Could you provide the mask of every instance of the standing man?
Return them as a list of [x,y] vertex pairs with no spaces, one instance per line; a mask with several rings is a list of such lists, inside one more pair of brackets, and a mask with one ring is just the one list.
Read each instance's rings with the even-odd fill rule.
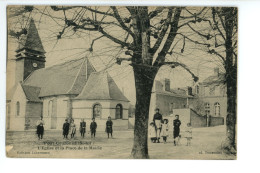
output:
[[181,121],[179,119],[179,115],[175,115],[175,120],[173,120],[173,125],[174,127],[173,132],[174,142],[174,146],[176,146],[176,138],[179,137],[180,133],[180,129]]
[[43,137],[44,131],[44,124],[45,124],[43,120],[43,118],[41,115],[40,120],[37,121],[37,132],[38,138],[40,141]]
[[65,118],[65,123],[63,125],[63,134],[64,138],[68,139],[66,138],[68,138],[69,128],[70,130],[70,125],[67,118],[66,120]]
[[86,132],[86,121],[85,123],[84,119],[81,119],[80,125],[80,129],[81,137],[83,137],[83,139]]
[[109,134],[111,134],[111,138],[113,138],[112,134],[113,130],[112,128],[113,124],[113,123],[110,116],[109,116],[107,121],[106,124],[106,131],[109,139]]
[[157,139],[157,143],[160,143],[159,139],[160,141],[160,135],[162,124],[162,116],[159,112],[159,108],[156,108],[155,111],[154,118],[153,116],[153,121],[155,125],[156,135]]
[[95,123],[95,118],[92,118],[92,121],[90,125],[91,137],[92,139],[94,137],[95,138],[96,131],[97,125],[96,121]]

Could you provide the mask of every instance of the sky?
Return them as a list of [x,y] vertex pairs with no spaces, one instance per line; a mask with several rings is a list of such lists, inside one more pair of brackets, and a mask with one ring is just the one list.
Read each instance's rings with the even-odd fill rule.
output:
[[[47,67],[67,61],[87,56],[94,66],[99,71],[105,70],[108,71],[119,87],[130,101],[133,105],[135,102],[135,93],[134,80],[132,68],[126,61],[119,65],[115,63],[115,57],[124,55],[119,47],[111,42],[110,40],[103,38],[96,41],[93,48],[93,52],[89,52],[90,45],[93,38],[98,38],[97,34],[90,33],[86,32],[82,33],[81,32],[74,34],[69,30],[62,39],[57,40],[57,35],[62,29],[62,23],[58,20],[52,19],[46,15],[51,12],[43,6],[38,6],[39,11],[34,12],[30,17],[34,19],[37,28],[42,41],[43,46],[46,52],[46,67]],[[178,61],[187,65],[194,74],[199,76],[199,81],[202,81],[209,76],[213,74],[213,68],[220,64],[216,64],[216,58],[214,55],[210,55],[204,51],[201,51],[201,47],[197,46],[192,43],[186,42],[185,49],[183,54],[179,53],[182,46],[182,37],[174,39],[179,42],[174,50],[177,52],[167,56],[166,59]],[[156,80],[163,80],[168,77],[171,81],[171,88],[176,88],[188,86],[192,86],[194,84],[190,74],[189,74],[183,69],[178,67],[173,69],[169,67],[162,67],[159,71],[156,77]],[[14,79],[14,64],[15,50],[17,47],[17,39],[11,38],[9,35],[8,48],[8,65],[7,72],[11,77],[7,78],[11,81],[9,85],[12,85],[12,79]],[[16,18],[9,19],[9,28],[21,28],[28,25],[28,21],[24,21]],[[188,31],[182,30],[183,33]],[[115,29],[113,32],[117,32]]]

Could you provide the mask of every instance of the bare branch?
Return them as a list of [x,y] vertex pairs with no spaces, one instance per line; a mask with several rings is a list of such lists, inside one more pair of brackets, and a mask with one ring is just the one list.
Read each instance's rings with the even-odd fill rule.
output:
[[173,8],[169,8],[169,9],[166,21],[164,25],[163,26],[158,39],[157,39],[155,44],[154,45],[152,49],[152,54],[153,54],[157,51],[160,46],[163,39],[169,27],[171,20],[173,12]]
[[196,82],[200,79],[184,64],[179,62],[165,62],[162,64],[160,65],[167,65],[171,67],[171,68],[175,68],[179,66],[183,68],[188,72],[190,73],[194,81]]

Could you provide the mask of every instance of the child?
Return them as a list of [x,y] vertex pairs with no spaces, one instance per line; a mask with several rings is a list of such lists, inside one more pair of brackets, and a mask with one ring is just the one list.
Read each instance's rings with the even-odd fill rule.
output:
[[113,123],[110,116],[109,116],[107,121],[106,124],[106,131],[109,139],[109,134],[111,134],[111,138],[113,138],[112,134],[113,130],[112,125],[113,127]]
[[70,126],[71,138],[74,138],[76,131],[76,126],[73,119],[72,118]]
[[161,135],[163,138],[164,144],[165,144],[167,140],[169,127],[168,123],[168,119],[164,119],[163,121]]
[[157,138],[156,134],[156,130],[155,127],[154,122],[152,122],[150,123],[149,132],[149,136],[151,140],[151,142],[156,143]]
[[67,137],[69,132],[70,124],[69,124],[67,119],[65,119],[65,123],[63,125],[63,133],[64,139],[67,138],[65,139],[69,138]]
[[192,132],[192,130],[191,123],[187,123],[187,125],[185,133],[185,138],[187,138],[187,146],[191,146]]
[[81,137],[83,137],[83,139],[86,131],[86,123],[83,118],[80,123],[80,129]]
[[90,125],[91,137],[92,139],[94,137],[95,138],[96,131],[97,125],[96,121],[95,123],[95,118],[92,118],[92,121]]

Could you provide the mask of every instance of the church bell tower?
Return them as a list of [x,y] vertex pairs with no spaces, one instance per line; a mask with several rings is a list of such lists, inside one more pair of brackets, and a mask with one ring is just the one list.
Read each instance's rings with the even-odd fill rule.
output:
[[45,53],[46,53],[44,49],[36,27],[33,19],[31,19],[28,27],[27,30],[26,34],[22,35],[19,40],[19,44],[17,49],[16,51],[16,55],[15,62],[16,60],[15,83],[16,83],[24,81],[32,72],[41,68],[45,68]]

